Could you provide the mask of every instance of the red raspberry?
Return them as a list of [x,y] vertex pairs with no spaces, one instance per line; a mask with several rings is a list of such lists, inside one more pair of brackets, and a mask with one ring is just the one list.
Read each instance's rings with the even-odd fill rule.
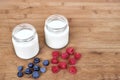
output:
[[81,54],[79,53],[75,53],[74,56],[75,59],[78,60],[81,58]]
[[65,62],[59,62],[58,67],[59,65],[59,68],[63,69],[67,69],[67,63]]
[[54,58],[52,59],[51,60],[52,65],[53,64],[57,64],[59,62],[58,59]]
[[66,50],[67,53],[70,54],[74,54],[74,48],[72,47],[68,47]]
[[52,54],[53,58],[58,58],[59,56],[59,51],[53,51]]
[[53,73],[58,73],[60,70],[58,66],[52,66],[52,68],[51,69]]
[[62,53],[61,56],[61,58],[66,59],[68,59],[69,56],[68,53],[64,52],[66,53]]
[[70,58],[69,60],[69,64],[72,65],[76,64],[76,59],[74,58]]
[[77,73],[77,70],[75,66],[71,66],[69,69],[69,72],[73,74]]

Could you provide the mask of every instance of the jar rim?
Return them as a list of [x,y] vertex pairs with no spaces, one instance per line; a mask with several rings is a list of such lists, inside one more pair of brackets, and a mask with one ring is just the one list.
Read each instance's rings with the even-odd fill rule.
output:
[[[66,17],[62,15],[58,14],[53,14],[55,15],[50,15],[45,21],[45,25],[47,28],[48,29],[51,31],[55,32],[59,31],[58,32],[65,30],[68,25],[68,21]],[[65,23],[65,25],[59,28],[57,27],[58,28],[53,27],[55,28],[52,27],[48,27],[50,26],[48,25],[51,21],[52,19],[54,21],[59,19]]]
[[[22,24],[19,24],[13,29],[12,33],[12,37],[18,42],[28,42],[34,39],[36,32],[35,27],[34,29],[33,25],[26,23],[20,23]],[[15,36],[16,33],[24,29],[27,29],[32,31],[32,35],[24,39],[19,38]]]

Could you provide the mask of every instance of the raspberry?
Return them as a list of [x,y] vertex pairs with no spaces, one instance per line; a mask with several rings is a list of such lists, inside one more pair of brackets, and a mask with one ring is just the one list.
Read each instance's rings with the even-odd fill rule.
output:
[[69,69],[69,72],[73,74],[77,73],[77,70],[75,66],[71,66]]
[[68,53],[64,52],[66,53],[62,53],[61,56],[62,59],[68,59],[69,56]]
[[58,66],[52,66],[52,68],[51,69],[53,73],[58,73],[60,70]]
[[52,64],[57,64],[59,62],[58,59],[53,58],[51,61]]
[[58,67],[59,65],[59,68],[63,69],[67,69],[67,63],[65,62],[59,62]]
[[59,51],[53,51],[52,54],[53,58],[58,58],[59,56]]
[[75,53],[74,56],[75,59],[78,60],[81,58],[81,54],[79,53]]
[[70,54],[74,54],[74,48],[72,47],[68,47],[66,50],[67,53]]
[[69,61],[70,66],[71,65],[75,65],[76,63],[76,59],[74,58],[70,58]]

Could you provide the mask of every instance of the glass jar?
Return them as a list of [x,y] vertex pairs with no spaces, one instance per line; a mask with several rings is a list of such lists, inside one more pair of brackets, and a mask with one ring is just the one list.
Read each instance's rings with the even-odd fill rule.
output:
[[13,29],[12,36],[12,40],[16,55],[21,58],[24,59],[29,59],[37,55],[39,51],[39,48],[38,35],[35,29],[31,24],[23,23],[18,25]]
[[63,16],[61,15],[56,14],[54,15],[49,16],[45,22],[44,33],[45,31],[45,38],[46,44],[50,47],[55,49],[59,49],[64,47],[68,44],[69,40],[69,27],[67,19]]

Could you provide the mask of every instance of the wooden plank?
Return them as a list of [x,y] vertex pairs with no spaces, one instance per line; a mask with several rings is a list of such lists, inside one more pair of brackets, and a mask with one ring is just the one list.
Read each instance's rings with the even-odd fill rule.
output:
[[[18,58],[15,54],[11,39],[12,35],[12,31],[15,26],[21,23],[29,23],[33,25],[36,29],[38,33],[40,41],[39,41],[41,48],[41,52],[36,56],[43,60],[46,59],[50,60],[51,58],[51,52],[54,50],[46,46],[44,39],[44,26],[45,20],[49,15],[56,14],[61,14],[68,18],[69,23],[70,27],[70,41],[68,45],[66,46],[71,46],[75,47],[76,51],[81,53],[82,54],[82,58],[76,64],[78,72],[74,75],[72,75],[66,70],[61,71],[57,74],[53,74],[51,71],[51,64],[47,67],[47,71],[46,73],[41,75],[39,79],[44,80],[98,80],[120,80],[120,36],[120,0],[16,0],[0,0],[0,62],[0,80],[33,80],[30,76],[26,76],[26,74],[23,78],[19,78],[16,76],[17,72],[17,66],[22,65],[26,68],[28,63],[33,61],[33,59],[25,60]],[[65,50],[65,48],[61,49],[60,49],[63,53]]]

